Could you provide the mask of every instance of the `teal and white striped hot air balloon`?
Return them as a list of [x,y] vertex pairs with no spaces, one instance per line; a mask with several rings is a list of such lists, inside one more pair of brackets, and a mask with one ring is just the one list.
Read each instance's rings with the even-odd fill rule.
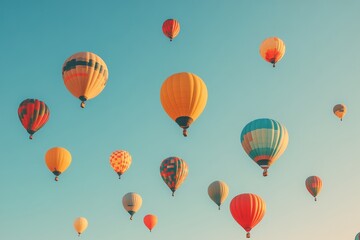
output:
[[241,133],[240,140],[243,147],[246,153],[263,169],[264,169],[263,176],[267,176],[267,171],[270,166],[281,156],[287,147],[289,138],[288,133],[285,127],[278,122],[274,120],[266,118],[261,119],[257,119],[247,124],[244,128]]

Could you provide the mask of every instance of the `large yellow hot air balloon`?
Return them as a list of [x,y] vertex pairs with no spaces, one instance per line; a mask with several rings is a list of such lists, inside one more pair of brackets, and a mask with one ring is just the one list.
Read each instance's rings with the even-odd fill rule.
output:
[[208,188],[208,194],[211,199],[218,205],[220,211],[220,205],[224,202],[228,195],[229,191],[229,189],[226,183],[222,181],[215,181],[211,183]]
[[58,176],[62,173],[68,168],[71,163],[72,159],[70,152],[66,149],[61,147],[56,147],[49,149],[46,153],[45,157],[45,161],[48,168],[56,177],[55,176],[55,181],[58,181]]
[[196,75],[192,73],[184,72],[180,72],[172,75],[166,79],[162,85],[160,93],[160,97],[161,103],[163,107],[166,112],[183,130],[183,135],[187,137],[187,129],[199,116],[203,111],[206,105],[207,100],[208,96],[207,88],[205,84],[201,78]]
[[264,60],[268,62],[273,64],[273,68],[277,62],[281,60],[285,53],[286,48],[284,43],[280,38],[276,37],[272,37],[265,39],[260,46],[260,54]]
[[83,109],[85,106],[85,101],[86,101],[95,97],[103,90],[107,82],[108,78],[108,70],[106,65],[104,61],[97,55],[93,53],[89,52],[80,52],[73,55],[67,59],[63,65],[62,72],[64,83],[66,87],[74,96],[82,101],[81,106]]
[[130,220],[132,220],[133,215],[139,210],[142,204],[142,199],[140,195],[131,191],[123,196],[122,202],[124,209],[131,215]]
[[345,115],[347,113],[347,109],[345,105],[343,104],[338,104],[334,106],[333,109],[334,114],[342,121],[342,119]]
[[86,218],[82,217],[79,217],[75,219],[74,224],[73,224],[75,229],[78,234],[79,237],[86,229],[88,225],[88,222]]

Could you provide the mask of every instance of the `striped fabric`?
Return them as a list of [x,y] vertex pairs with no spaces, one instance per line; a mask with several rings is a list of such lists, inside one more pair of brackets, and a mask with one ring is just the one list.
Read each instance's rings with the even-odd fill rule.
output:
[[165,36],[166,36],[171,39],[169,40],[171,41],[179,34],[180,30],[180,25],[178,21],[174,19],[168,19],[163,23],[162,30]]
[[306,187],[309,192],[314,198],[315,201],[317,201],[317,198],[316,198],[320,192],[322,187],[322,180],[317,176],[311,176],[307,178],[305,182]]

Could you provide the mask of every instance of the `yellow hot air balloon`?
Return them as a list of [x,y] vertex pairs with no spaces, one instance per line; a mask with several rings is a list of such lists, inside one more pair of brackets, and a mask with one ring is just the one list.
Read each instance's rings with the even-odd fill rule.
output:
[[285,53],[286,48],[284,43],[280,38],[276,37],[272,37],[265,39],[260,46],[260,54],[264,60],[268,62],[273,64],[273,68],[277,62],[281,60]]
[[95,97],[103,90],[107,82],[108,78],[108,70],[106,65],[104,61],[97,55],[93,53],[89,52],[80,52],[73,55],[67,59],[63,65],[62,72],[64,83],[66,87],[74,96],[82,101],[81,106],[83,109],[85,106],[85,101],[86,101]]
[[133,215],[139,210],[142,204],[142,199],[140,195],[131,191],[123,196],[122,202],[124,209],[131,215],[130,220],[132,220]]
[[224,202],[228,195],[229,191],[229,189],[226,183],[222,181],[215,181],[209,185],[208,190],[208,194],[211,199],[218,205],[220,211],[220,205]]
[[86,218],[82,217],[77,217],[79,218],[76,218],[73,224],[75,229],[78,234],[79,237],[86,229],[88,225],[88,222]]
[[203,111],[206,105],[207,100],[208,96],[207,88],[205,84],[201,78],[196,75],[192,73],[184,72],[180,72],[172,75],[166,79],[162,85],[160,93],[160,97],[161,103],[163,107],[166,112],[183,130],[183,135],[187,137],[187,129],[199,116]]
[[343,104],[338,104],[334,106],[333,109],[334,114],[342,121],[342,118],[346,115],[347,111],[347,107]]
[[68,168],[71,163],[72,159],[70,152],[66,149],[61,147],[56,147],[49,149],[46,153],[45,157],[45,161],[48,168],[56,177],[55,176],[55,181],[58,181],[58,176],[62,173]]
[[128,170],[132,162],[132,158],[129,152],[122,150],[117,150],[113,152],[112,153],[110,157],[110,164],[116,173],[118,174],[120,180],[122,174]]

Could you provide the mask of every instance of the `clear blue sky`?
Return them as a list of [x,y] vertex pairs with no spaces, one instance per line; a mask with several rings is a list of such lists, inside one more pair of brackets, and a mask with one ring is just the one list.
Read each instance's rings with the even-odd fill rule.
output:
[[[1,81],[0,96],[2,103],[0,147],[1,151],[0,170],[0,239],[12,240],[25,239],[47,240],[78,239],[72,225],[75,217],[84,216],[89,220],[89,226],[81,240],[144,239],[163,240],[198,239],[245,239],[245,232],[232,218],[229,209],[230,200],[239,193],[250,192],[260,195],[268,203],[264,220],[252,230],[252,239],[280,240],[353,239],[360,230],[359,150],[360,120],[360,67],[359,1],[319,0],[315,1],[255,0],[112,1],[9,1],[1,3],[0,14],[1,43],[0,48]],[[183,71],[193,72],[204,80],[208,88],[209,96],[205,111],[191,127],[188,138],[183,137],[180,128],[163,112],[159,95],[161,84],[171,74]],[[261,117],[273,118],[286,126],[290,136],[288,148],[280,159],[271,167],[267,178],[262,177],[262,170],[244,153],[239,138],[241,130],[248,122]],[[65,88],[61,74],[62,65],[66,58],[79,51],[91,51],[102,57],[109,68],[109,81],[103,92],[81,109],[78,101]],[[51,110],[50,120],[30,141],[17,116],[18,105],[26,98],[37,98],[46,102]],[[173,155],[183,158],[189,164],[189,175],[174,198],[160,177],[159,167],[162,160]],[[74,161],[56,183],[44,162],[45,151],[55,146],[63,146],[71,152]],[[258,48],[262,40],[276,35],[285,41],[287,52],[275,69],[260,57]],[[132,166],[119,181],[109,164],[109,155],[116,149],[128,150],[133,158]],[[220,212],[207,195],[207,187],[214,179],[228,182],[230,193]],[[131,222],[121,203],[122,196],[131,190],[143,196],[143,205]],[[316,204],[304,186],[305,179],[311,175],[319,175],[325,184]],[[177,18],[181,25],[181,33],[171,44],[163,34],[160,26],[168,18]],[[160,220],[153,232],[149,233],[141,220],[148,213],[156,214]],[[337,102],[348,105],[348,113],[342,123],[333,115],[332,108]]]

